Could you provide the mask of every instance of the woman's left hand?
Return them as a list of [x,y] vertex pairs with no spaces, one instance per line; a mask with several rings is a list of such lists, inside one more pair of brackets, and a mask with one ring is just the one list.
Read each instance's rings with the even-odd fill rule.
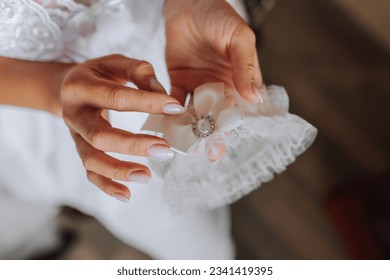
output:
[[247,100],[253,103],[257,103],[261,101],[260,91],[262,80],[255,43],[256,39],[254,33],[246,23],[225,0],[165,0],[164,13],[166,21],[166,34],[167,38],[166,55],[167,65],[172,87],[171,94],[183,103],[187,93],[192,92],[197,86],[209,82],[221,81],[232,86]]

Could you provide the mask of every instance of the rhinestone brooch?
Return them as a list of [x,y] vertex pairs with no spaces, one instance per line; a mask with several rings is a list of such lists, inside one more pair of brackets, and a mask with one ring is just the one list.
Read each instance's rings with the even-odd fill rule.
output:
[[200,117],[197,117],[192,125],[192,129],[194,134],[198,137],[203,138],[205,138],[212,134],[215,130],[215,122],[213,118],[208,114]]

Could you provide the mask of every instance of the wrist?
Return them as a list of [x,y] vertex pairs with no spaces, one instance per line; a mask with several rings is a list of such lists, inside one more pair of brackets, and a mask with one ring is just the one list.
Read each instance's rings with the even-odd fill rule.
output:
[[62,85],[64,81],[67,76],[78,64],[58,64],[57,67],[58,67],[56,73],[55,77],[53,80],[51,94],[49,97],[48,108],[47,112],[48,111],[53,114],[59,117],[62,117],[62,104],[61,91]]
[[62,82],[67,73],[75,64],[69,64],[50,62],[39,62],[16,59],[4,57],[0,57],[0,104],[43,110],[58,116],[62,116],[60,92]]

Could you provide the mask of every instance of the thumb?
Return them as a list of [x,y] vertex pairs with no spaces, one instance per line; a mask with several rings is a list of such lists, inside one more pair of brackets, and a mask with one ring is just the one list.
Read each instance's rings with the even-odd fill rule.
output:
[[231,60],[233,81],[237,91],[248,101],[252,103],[258,103],[262,101],[260,90],[262,86],[262,78],[257,55],[256,44],[256,39],[252,30],[244,23],[241,23],[235,30],[232,35],[231,44],[229,49],[229,53]]

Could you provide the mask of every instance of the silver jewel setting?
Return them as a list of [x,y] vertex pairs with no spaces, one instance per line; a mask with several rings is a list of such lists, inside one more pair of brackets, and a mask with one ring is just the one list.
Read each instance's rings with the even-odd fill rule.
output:
[[197,117],[192,125],[192,129],[194,134],[198,137],[203,138],[205,138],[214,133],[215,129],[215,122],[213,118],[208,114],[200,117]]

